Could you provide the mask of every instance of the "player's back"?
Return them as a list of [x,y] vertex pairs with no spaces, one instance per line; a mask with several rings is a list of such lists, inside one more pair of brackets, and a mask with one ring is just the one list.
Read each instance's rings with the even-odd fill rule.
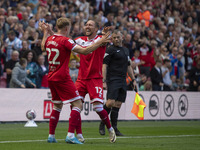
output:
[[[102,69],[103,59],[105,52],[106,48],[105,46],[101,46],[96,50],[89,54],[85,55],[80,54],[80,66],[79,70],[78,79],[87,79],[98,78],[102,78]],[[97,35],[96,37],[90,40],[89,41],[87,36],[85,36],[79,37],[75,39],[75,41],[77,44],[82,46],[85,47],[89,46],[100,39],[103,36]]]
[[55,33],[55,35],[48,37],[45,44],[45,48],[47,52],[49,65],[49,69],[48,80],[53,81],[61,81],[70,79],[68,65],[71,52],[71,51],[75,46],[76,45],[73,40],[72,40],[67,37],[62,36],[60,35],[56,35]]

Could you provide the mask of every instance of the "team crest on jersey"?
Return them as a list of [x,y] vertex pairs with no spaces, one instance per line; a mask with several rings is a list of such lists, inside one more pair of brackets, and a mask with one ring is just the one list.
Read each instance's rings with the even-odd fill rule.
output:
[[78,97],[79,93],[79,92],[76,90],[75,92]]
[[110,54],[106,53],[105,53],[104,58]]

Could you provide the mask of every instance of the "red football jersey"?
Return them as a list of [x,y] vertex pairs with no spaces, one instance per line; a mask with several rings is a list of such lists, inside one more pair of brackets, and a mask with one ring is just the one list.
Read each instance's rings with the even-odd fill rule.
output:
[[[79,70],[78,79],[87,79],[98,78],[102,78],[102,67],[104,55],[106,50],[106,46],[102,46],[98,48],[98,49],[87,55],[80,54],[80,66]],[[90,40],[89,41],[87,36],[85,36],[79,37],[75,39],[75,42],[79,45],[83,47],[85,47],[89,46],[99,40],[103,36],[97,35],[96,37]]]
[[68,66],[71,52],[76,46],[75,42],[71,39],[70,38],[55,34],[55,35],[48,37],[45,43],[45,48],[47,52],[48,57],[49,67],[48,80],[51,81],[56,81],[67,80],[71,79],[69,74],[69,70]]

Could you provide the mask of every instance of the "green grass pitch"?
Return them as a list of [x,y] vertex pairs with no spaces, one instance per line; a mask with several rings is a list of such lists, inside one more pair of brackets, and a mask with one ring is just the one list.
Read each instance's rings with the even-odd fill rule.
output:
[[24,123],[0,123],[0,150],[80,150],[144,150],[200,150],[200,121],[120,121],[118,124],[120,130],[125,136],[121,137],[117,137],[116,143],[110,143],[108,137],[108,131],[105,136],[99,135],[98,130],[99,122],[83,122],[82,125],[84,137],[86,140],[85,144],[79,145],[68,144],[64,142],[66,136],[68,124],[67,122],[59,122],[56,132],[56,138],[58,141],[58,143],[48,143],[46,142],[48,134],[48,123],[45,122],[41,123],[37,123],[38,127],[36,128],[24,127]]

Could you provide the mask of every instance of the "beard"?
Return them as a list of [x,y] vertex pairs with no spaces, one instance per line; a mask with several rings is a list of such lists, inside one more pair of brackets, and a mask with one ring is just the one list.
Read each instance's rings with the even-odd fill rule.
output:
[[94,33],[90,32],[85,32],[86,37],[87,36],[90,36]]

